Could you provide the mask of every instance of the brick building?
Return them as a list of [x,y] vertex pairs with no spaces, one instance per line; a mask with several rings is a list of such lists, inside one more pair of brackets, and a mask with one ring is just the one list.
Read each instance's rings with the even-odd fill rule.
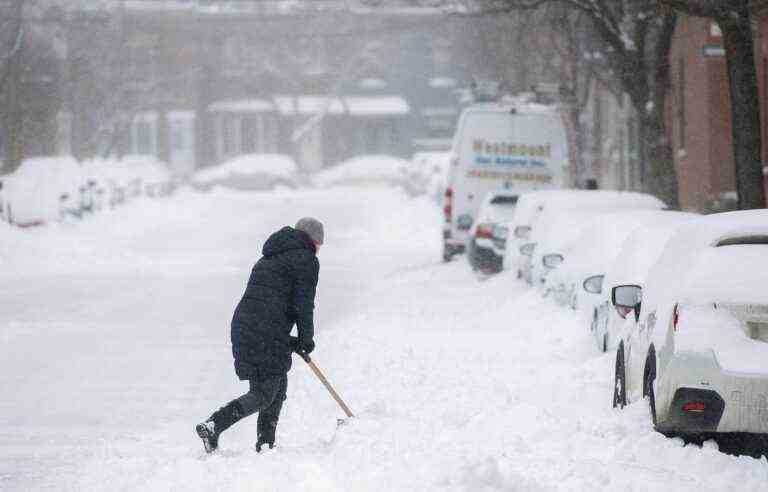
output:
[[[671,87],[667,109],[667,126],[673,148],[675,164],[678,175],[680,204],[682,209],[694,211],[718,211],[733,207],[736,194],[735,168],[732,146],[731,112],[725,54],[720,30],[712,20],[681,15],[673,39],[670,55]],[[762,20],[755,46],[763,119],[768,108],[768,100],[765,93],[768,58],[768,21]],[[763,155],[768,157],[768,125],[763,124]]]

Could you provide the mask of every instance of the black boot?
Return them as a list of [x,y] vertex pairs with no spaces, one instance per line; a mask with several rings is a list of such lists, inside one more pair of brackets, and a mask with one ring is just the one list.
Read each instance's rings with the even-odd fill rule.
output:
[[197,425],[196,430],[198,435],[203,441],[206,453],[211,453],[217,449],[219,436],[227,429],[243,417],[243,412],[238,400],[234,400],[215,412],[204,422]]
[[277,419],[270,415],[265,415],[259,414],[257,429],[257,442],[255,447],[257,452],[261,452],[263,446],[267,445],[269,449],[273,449],[275,440],[277,422]]

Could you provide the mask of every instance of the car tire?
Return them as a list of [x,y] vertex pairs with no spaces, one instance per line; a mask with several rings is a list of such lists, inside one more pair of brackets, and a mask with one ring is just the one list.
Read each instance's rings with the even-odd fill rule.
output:
[[649,412],[652,424],[655,429],[657,426],[657,417],[654,385],[656,377],[655,370],[655,351],[652,345],[646,361],[646,366],[644,372],[644,396],[647,397],[649,405]]
[[615,377],[613,401],[613,409],[618,407],[622,409],[626,406],[627,402],[626,389],[626,377],[623,342],[621,342],[617,350],[615,368]]
[[454,256],[454,254],[450,247],[446,244],[444,242],[443,249],[443,262],[446,263],[451,262]]

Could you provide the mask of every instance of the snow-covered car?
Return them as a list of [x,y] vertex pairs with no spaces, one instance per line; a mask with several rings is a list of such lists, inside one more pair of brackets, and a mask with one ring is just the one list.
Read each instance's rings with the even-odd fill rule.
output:
[[613,402],[618,407],[647,396],[653,425],[661,432],[701,435],[711,433],[768,433],[767,405],[768,395],[768,263],[768,209],[710,215],[693,220],[678,228],[649,272],[646,286],[620,285],[612,289],[612,305],[632,313],[629,331],[622,336],[616,355]]
[[63,219],[71,215],[79,216],[81,212],[81,200],[82,188],[80,167],[74,159],[66,157],[58,158],[40,157],[25,160],[16,171],[4,178],[5,185],[3,190],[7,220],[19,226],[32,226]]
[[191,177],[191,184],[194,188],[204,191],[209,190],[215,186],[219,186],[242,190],[271,190],[278,186],[294,187],[298,185],[297,166],[295,162],[290,156],[279,154],[248,154],[235,157],[221,164],[198,171]]
[[589,317],[601,300],[600,295],[602,291],[601,282],[606,272],[616,257],[626,238],[638,227],[664,220],[665,215],[675,212],[656,210],[628,210],[622,212],[599,215],[572,241],[561,251],[550,253],[552,255],[559,255],[560,259],[554,259],[562,264],[547,277],[547,288],[553,292],[557,303],[579,310],[585,317]]
[[473,270],[488,274],[493,274],[501,272],[503,267],[503,256],[505,251],[508,232],[508,225],[514,217],[518,197],[517,193],[506,191],[495,191],[487,194],[483,201],[478,213],[478,217],[471,229],[468,241],[468,260]]
[[340,186],[391,187],[399,187],[411,195],[421,194],[422,184],[413,180],[412,176],[413,164],[408,161],[395,157],[384,155],[365,155],[356,157],[322,170],[314,174],[311,179],[314,185],[323,188]]
[[546,190],[523,193],[519,198],[514,222],[510,231],[510,239],[507,243],[506,268],[517,269],[518,277],[524,276],[524,271],[529,265],[530,258],[519,253],[524,245],[532,242],[537,228],[544,227],[561,213],[577,210],[592,211],[596,213],[626,210],[660,210],[666,208],[664,202],[651,195],[641,193],[603,190]]
[[[541,214],[541,223],[532,234],[530,242],[521,248],[520,276],[533,286],[544,289],[547,275],[559,266],[562,259],[551,256],[560,252],[591,223],[600,212],[598,211],[576,209],[571,211],[551,210]],[[542,293],[548,294],[545,288]]]
[[670,238],[680,226],[697,217],[697,214],[667,211],[662,213],[652,223],[637,228],[627,237],[604,276],[587,276],[583,282],[582,289],[600,297],[591,314],[590,330],[599,350],[605,351],[616,348],[617,341],[620,337],[620,328],[625,324],[626,312],[619,313],[611,304],[611,290],[618,285],[637,285],[643,287],[649,270],[658,258]]

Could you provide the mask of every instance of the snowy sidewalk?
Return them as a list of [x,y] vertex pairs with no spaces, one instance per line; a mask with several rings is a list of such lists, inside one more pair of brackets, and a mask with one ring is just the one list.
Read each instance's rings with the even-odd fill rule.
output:
[[[614,356],[596,354],[585,324],[505,274],[487,281],[476,280],[463,260],[440,265],[440,212],[432,203],[387,190],[331,190],[257,194],[216,191],[205,196],[186,192],[166,202],[145,202],[75,226],[23,232],[0,230],[0,263],[3,267],[0,376],[0,490],[552,490],[722,490],[738,484],[741,490],[764,490],[768,479],[768,461],[726,456],[710,448],[685,447],[652,431],[642,402],[619,412],[610,408]],[[246,385],[235,380],[229,350],[228,321],[264,239],[274,229],[311,213],[326,222],[327,244],[321,252],[316,361],[359,417],[336,431],[340,411],[297,357],[290,375],[288,398],[278,430],[279,450],[259,456],[253,450],[257,425],[253,417],[223,435],[220,454],[206,457],[192,427],[217,406],[245,391]]]

